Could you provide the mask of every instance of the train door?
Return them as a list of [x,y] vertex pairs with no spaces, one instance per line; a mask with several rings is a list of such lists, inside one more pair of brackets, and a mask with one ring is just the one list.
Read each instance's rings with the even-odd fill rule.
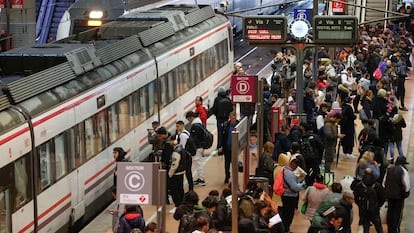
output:
[[83,158],[81,151],[83,151],[84,146],[81,142],[81,138],[80,131],[78,127],[73,127],[67,131],[67,145],[69,157],[69,165],[72,171],[70,176],[71,181],[70,181],[72,193],[72,207],[73,205],[71,216],[72,223],[74,223],[78,220],[83,216],[85,212],[84,193],[84,186],[82,182],[80,182],[84,179],[80,176],[79,166],[85,162],[84,156]]
[[0,186],[0,233],[5,233],[12,232],[11,225],[11,207],[10,190],[11,189]]

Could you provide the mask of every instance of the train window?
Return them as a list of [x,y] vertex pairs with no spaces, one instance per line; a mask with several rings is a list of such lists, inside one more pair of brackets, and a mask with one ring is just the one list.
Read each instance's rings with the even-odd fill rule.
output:
[[115,105],[111,105],[108,109],[108,115],[109,133],[109,137],[110,143],[112,143],[116,141],[118,139],[119,135],[119,122],[118,113],[117,104],[113,104]]
[[139,94],[138,103],[138,105],[140,109],[140,115],[139,113],[140,121],[141,122],[142,122],[146,120],[149,116],[148,103],[147,105],[148,94],[145,87],[143,87],[138,90]]
[[30,159],[29,153],[18,160],[14,162],[14,171],[15,193],[15,203],[16,209],[20,207],[26,203],[30,200],[31,200],[31,178],[30,167],[30,163],[29,159]]
[[131,119],[131,124],[133,128],[137,127],[139,125],[140,121],[140,117],[139,112],[140,114],[139,97],[138,92],[134,92],[128,97],[129,99]]
[[51,165],[51,150],[50,142],[46,142],[38,147],[38,157],[40,176],[40,186],[41,190],[43,190],[50,186],[52,182]]
[[168,72],[170,73],[167,73],[165,77],[166,77],[167,87],[168,103],[170,103],[174,100],[177,95],[177,84],[175,79],[174,78],[173,72]]
[[11,110],[7,110],[0,112],[0,133],[6,132],[7,131],[21,124],[25,121],[22,115],[17,112],[17,111],[10,109]]
[[0,186],[0,231],[1,233],[12,232],[11,227],[11,212],[10,193],[10,189],[3,189],[2,190],[3,186]]
[[94,131],[97,131],[96,121],[96,117],[92,116],[94,117],[87,119],[84,121],[85,127],[85,152],[86,160],[89,160],[93,155],[97,153],[97,148],[95,148],[96,144],[94,143],[95,139]]
[[195,82],[197,84],[201,82],[205,77],[205,76],[201,60],[201,56],[198,56],[191,60],[189,65],[191,66],[190,69],[190,73],[191,71],[193,72],[192,76],[194,76]]
[[162,92],[160,104],[160,108],[162,109],[168,104],[168,100],[167,91],[168,91],[167,84],[167,80],[165,76],[161,76],[160,78],[159,76],[160,90],[161,94]]
[[130,122],[130,118],[129,107],[128,98],[125,98],[123,99],[117,103],[119,110],[118,119],[119,117],[119,124],[120,134],[123,135],[127,133],[131,128]]
[[68,149],[67,151],[68,165],[68,171],[71,171],[77,168],[77,159],[76,146],[75,141],[76,143],[75,136],[75,128],[71,128],[66,131],[67,139],[67,143],[66,145]]
[[83,122],[79,124],[78,124],[75,130],[76,139],[78,147],[77,148],[77,153],[79,157],[77,157],[78,160],[76,166],[77,164],[77,167],[81,166],[86,160],[86,141],[85,124],[87,123]]
[[146,117],[149,117],[155,114],[159,111],[158,107],[159,99],[159,89],[158,91],[155,87],[155,82],[152,82],[147,85],[148,93],[154,93],[152,94],[147,94],[148,98],[148,105],[149,115]]
[[65,155],[69,154],[68,153],[65,146],[65,136],[66,135],[62,134],[58,136],[54,139],[55,145],[55,168],[56,180],[60,179],[62,177],[67,174],[67,169]]

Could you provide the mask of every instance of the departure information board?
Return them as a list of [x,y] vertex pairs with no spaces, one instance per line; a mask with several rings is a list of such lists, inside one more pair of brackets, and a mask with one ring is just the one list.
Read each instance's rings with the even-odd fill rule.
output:
[[285,43],[287,36],[287,18],[283,16],[246,16],[243,20],[243,33],[245,40],[249,41],[249,43],[254,44],[260,44]]
[[351,16],[315,16],[314,20],[314,43],[341,44],[350,44],[356,42],[358,38],[357,34],[358,24],[358,18]]

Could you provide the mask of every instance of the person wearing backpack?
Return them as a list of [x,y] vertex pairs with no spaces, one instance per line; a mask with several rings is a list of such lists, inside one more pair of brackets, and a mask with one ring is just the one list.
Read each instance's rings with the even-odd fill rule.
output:
[[[185,129],[185,125],[183,121],[180,120],[176,122],[176,129],[177,133],[179,136],[178,141],[180,146],[181,145],[191,156],[195,155],[196,150],[195,145],[190,145],[193,142],[188,138],[190,137],[190,133]],[[192,171],[192,158],[189,162],[188,166],[186,167],[185,176],[187,180],[189,190],[193,190],[194,188],[193,178]],[[191,151],[195,148],[194,155]],[[189,141],[189,146],[187,144],[188,140]],[[192,149],[188,148],[192,147]]]
[[362,181],[357,184],[354,190],[355,202],[359,208],[359,215],[360,223],[363,227],[365,233],[369,233],[370,224],[371,222],[375,226],[376,232],[380,233],[384,233],[382,226],[380,216],[380,207],[384,204],[385,200],[385,193],[383,188],[376,180],[372,173],[371,169],[367,168],[362,178]]
[[144,232],[145,225],[145,221],[141,213],[139,213],[139,209],[140,209],[139,205],[126,205],[124,208],[124,213],[120,218],[119,223],[119,227],[117,231],[117,233],[133,233],[131,232],[137,233],[141,232],[140,233]]
[[233,111],[233,105],[230,99],[227,95],[227,92],[224,86],[220,86],[217,90],[218,93],[216,99],[215,97],[213,105],[209,112],[208,116],[213,114],[216,116],[217,126],[217,136],[218,134],[217,147],[215,148],[223,150],[222,149],[221,140],[223,123],[228,120],[229,113]]
[[395,162],[395,165],[390,165],[386,173],[382,184],[385,189],[385,194],[388,201],[387,221],[388,231],[390,233],[397,233],[401,232],[400,229],[404,205],[404,199],[408,197],[410,192],[410,179],[408,171],[405,165],[408,164],[406,157],[402,156],[398,156]]
[[203,140],[207,140],[204,137],[204,131],[203,127],[204,127],[200,119],[198,114],[191,111],[187,112],[185,117],[189,122],[191,124],[190,135],[191,140],[195,142],[196,148],[196,152],[194,156],[192,156],[192,161],[193,163],[198,176],[198,179],[193,182],[194,186],[204,186],[206,185],[205,181],[204,162],[204,149],[202,144],[201,144]]
[[[223,148],[225,163],[224,167],[225,169],[225,178],[224,182],[225,184],[229,183],[230,175],[230,170],[231,158],[232,150],[231,152],[232,146],[232,133],[234,129],[234,127],[240,122],[237,120],[237,116],[235,112],[231,112],[229,115],[229,120],[225,122],[224,121],[221,140],[222,140],[221,144]],[[238,174],[233,174],[236,175]]]
[[174,148],[173,152],[171,156],[171,163],[169,167],[168,173],[168,177],[169,181],[167,182],[169,187],[170,193],[174,202],[175,206],[169,213],[174,213],[177,207],[182,203],[184,195],[184,189],[183,184],[184,174],[189,163],[190,163],[191,157],[179,143],[178,145],[178,135],[173,135],[170,138],[169,144]]

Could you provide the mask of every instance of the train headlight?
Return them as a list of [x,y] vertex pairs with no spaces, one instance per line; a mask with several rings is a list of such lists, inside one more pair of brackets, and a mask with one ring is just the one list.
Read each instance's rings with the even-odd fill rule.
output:
[[92,27],[97,27],[102,25],[102,21],[100,20],[88,20],[87,22],[87,26]]
[[102,18],[104,14],[104,12],[102,11],[97,10],[93,10],[89,12],[89,18],[92,19],[102,19]]

